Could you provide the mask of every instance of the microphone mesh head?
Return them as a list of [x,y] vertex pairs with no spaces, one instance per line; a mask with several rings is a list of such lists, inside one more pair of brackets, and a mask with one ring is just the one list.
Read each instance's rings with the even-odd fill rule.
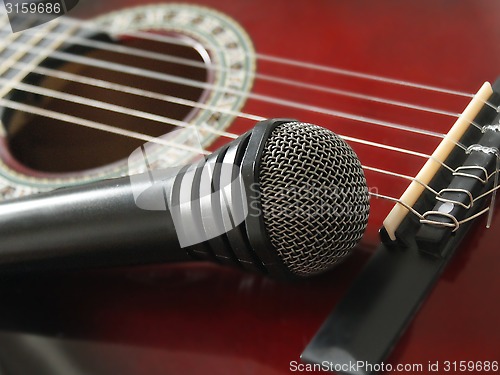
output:
[[308,276],[325,271],[346,257],[361,238],[367,225],[369,210],[369,196],[365,177],[358,157],[347,143],[329,130],[310,124],[292,122],[279,125],[274,129],[266,143],[262,155],[259,180],[264,221],[269,238],[287,268],[296,276]]

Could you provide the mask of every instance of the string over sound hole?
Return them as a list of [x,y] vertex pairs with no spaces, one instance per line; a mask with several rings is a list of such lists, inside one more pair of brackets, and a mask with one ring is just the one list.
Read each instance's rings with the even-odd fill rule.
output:
[[[131,132],[157,137],[169,132],[173,127],[163,118],[186,121],[195,114],[196,108],[159,99],[159,97],[171,96],[195,102],[203,100],[203,89],[159,79],[163,75],[184,78],[203,83],[209,78],[200,52],[190,46],[147,40],[134,37],[113,41],[108,38],[97,37],[90,39],[99,43],[110,43],[108,48],[86,48],[76,45],[67,45],[62,51],[77,57],[76,61],[69,62],[53,57],[46,60],[22,82],[27,86],[13,90],[11,97],[12,100],[59,114],[72,116],[100,124],[106,124]],[[61,120],[57,115],[50,117],[7,109],[3,116],[10,153],[21,165],[40,172],[59,173],[81,171],[106,165],[128,157],[132,151],[145,142],[142,140],[98,130]],[[162,59],[149,58],[149,53],[194,61],[195,67]],[[120,47],[129,48],[134,54],[118,52]],[[141,56],[140,50],[146,52]]]

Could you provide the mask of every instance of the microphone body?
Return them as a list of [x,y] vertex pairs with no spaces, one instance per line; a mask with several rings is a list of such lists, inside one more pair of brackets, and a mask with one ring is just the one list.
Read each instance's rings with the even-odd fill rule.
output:
[[360,163],[353,151],[344,141],[326,129],[285,119],[274,119],[261,122],[251,130],[200,161],[176,170],[159,173],[151,171],[142,175],[130,176],[61,189],[0,204],[0,274],[43,269],[95,267],[195,260],[209,260],[285,279],[309,276],[324,271],[344,258],[360,239],[366,227],[369,212],[368,191]]
[[168,210],[156,211],[139,209],[134,199],[133,190],[129,176],[116,179],[105,180],[90,184],[61,189],[0,204],[0,273],[5,272],[31,271],[40,269],[92,267],[174,261],[180,261],[192,259],[185,249],[181,249],[174,227],[172,216]]
[[[100,181],[88,184],[64,188],[11,201],[0,204],[0,273],[30,272],[40,270],[81,268],[201,260],[206,260],[235,265],[248,270],[268,273],[248,245],[247,230],[256,232],[255,237],[261,237],[263,227],[257,214],[255,220],[242,224],[250,205],[258,210],[257,201],[252,204],[245,199],[251,196],[260,153],[268,136],[276,126],[290,120],[271,120],[260,124],[250,131],[199,162],[180,168],[163,171],[150,171],[144,174]],[[274,272],[277,263],[280,277],[288,277],[286,269],[264,252],[265,263]],[[235,215],[238,211],[241,218],[235,222]],[[242,186],[245,178],[246,186]]]

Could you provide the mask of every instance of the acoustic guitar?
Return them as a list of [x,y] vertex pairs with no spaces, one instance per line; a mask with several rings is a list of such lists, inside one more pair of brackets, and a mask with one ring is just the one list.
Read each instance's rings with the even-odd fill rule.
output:
[[[198,3],[121,0],[81,0],[68,14],[34,27],[25,19],[10,19],[23,31],[12,32],[6,0],[0,32],[0,108],[0,200],[5,201],[59,188],[141,172],[140,167],[128,164],[128,157],[146,141],[152,146],[152,168],[159,169],[188,162],[198,155],[210,153],[267,118],[291,118],[328,128],[349,142],[362,163],[370,192],[370,215],[367,230],[359,245],[343,263],[321,275],[289,284],[250,272],[203,262],[73,271],[59,271],[0,277],[0,374],[279,374],[317,370],[299,357],[327,317],[348,292],[380,244],[379,230],[382,223],[485,81],[494,81],[500,66],[498,46],[500,3],[484,0],[469,1],[429,0],[415,2],[377,1],[203,0]],[[497,373],[500,356],[500,288],[498,238],[500,219],[493,206],[477,215],[451,260],[384,363],[386,373]],[[397,307],[377,319],[382,328],[400,313]],[[190,136],[193,127],[197,132],[196,143]],[[485,208],[494,195],[490,190]]]

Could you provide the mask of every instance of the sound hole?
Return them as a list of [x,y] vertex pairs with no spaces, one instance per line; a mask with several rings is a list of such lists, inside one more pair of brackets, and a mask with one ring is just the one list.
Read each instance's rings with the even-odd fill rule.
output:
[[[57,173],[80,171],[105,165],[125,158],[145,141],[88,128],[52,118],[12,111],[8,111],[4,116],[10,153],[18,162],[32,169],[44,172]],[[32,73],[24,81],[57,91],[156,115],[182,120],[187,119],[193,108],[142,96],[57,78],[46,77]],[[155,121],[122,112],[116,112],[79,103],[14,90],[10,99],[49,110],[155,137],[160,136],[170,131],[173,127],[161,121]],[[125,69],[117,71],[74,63],[61,64],[58,60],[48,59],[42,65],[61,71],[132,87],[151,92],[198,101],[203,95],[202,89],[127,73]],[[69,50],[97,60],[120,64],[149,71],[206,82],[208,78],[207,69],[189,66],[148,58],[101,50],[81,50],[81,47],[71,46]],[[203,63],[201,55],[194,48],[139,39],[123,39],[116,44],[183,58]]]

